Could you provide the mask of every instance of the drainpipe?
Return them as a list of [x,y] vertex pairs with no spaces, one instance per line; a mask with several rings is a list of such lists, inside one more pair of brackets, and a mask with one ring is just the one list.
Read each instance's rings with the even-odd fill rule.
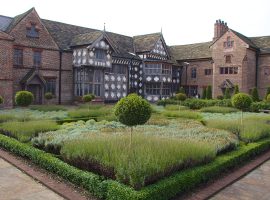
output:
[[59,53],[60,60],[59,69],[59,88],[58,93],[59,91],[58,96],[58,104],[61,104],[61,87],[62,73],[62,50],[60,50]]

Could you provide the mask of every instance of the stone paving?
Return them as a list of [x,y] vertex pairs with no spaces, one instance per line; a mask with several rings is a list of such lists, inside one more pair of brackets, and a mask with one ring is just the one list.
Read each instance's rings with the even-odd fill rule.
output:
[[12,165],[0,158],[0,199],[3,200],[38,200],[43,200],[47,199],[52,200],[63,200],[63,198],[46,187],[37,182],[33,179]]
[[270,160],[269,160],[259,167],[245,176],[241,179],[229,186],[210,199],[212,200],[252,200],[256,199],[265,200],[269,200],[270,198]]

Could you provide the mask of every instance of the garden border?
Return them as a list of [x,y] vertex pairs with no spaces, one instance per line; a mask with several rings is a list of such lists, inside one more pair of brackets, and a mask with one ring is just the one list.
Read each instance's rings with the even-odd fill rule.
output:
[[85,172],[67,164],[50,154],[37,149],[27,144],[23,144],[16,140],[0,134],[0,146],[18,155],[31,160],[36,164],[61,177],[77,185],[82,187],[97,197],[100,198],[112,200],[127,199],[146,200],[161,200],[173,198],[180,194],[190,191],[202,183],[204,183],[215,177],[223,172],[232,168],[249,160],[257,155],[262,153],[270,149],[270,139],[268,139],[255,143],[240,146],[238,150],[218,156],[214,161],[208,164],[196,167],[179,172],[169,177],[165,178],[154,184],[145,187],[139,191],[133,189],[116,181],[111,180],[107,180],[102,177],[90,172]]

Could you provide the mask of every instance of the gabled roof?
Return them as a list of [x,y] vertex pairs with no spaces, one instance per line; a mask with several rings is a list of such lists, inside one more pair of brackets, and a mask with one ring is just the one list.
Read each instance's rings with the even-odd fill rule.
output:
[[24,13],[19,15],[15,16],[12,21],[9,25],[5,31],[8,33],[18,24],[21,20],[31,12],[36,9],[34,7]]
[[41,82],[41,83],[45,85],[46,83],[45,79],[39,74],[37,69],[36,68],[32,68],[32,70],[31,68],[25,76],[24,76],[20,82],[22,84],[27,84],[31,82],[32,79],[33,81],[33,78],[37,76]]
[[268,51],[266,50],[270,51],[270,36],[261,36],[259,37],[250,37],[249,39],[257,46],[263,51]]
[[146,52],[150,51],[154,48],[156,43],[161,36],[161,33],[151,33],[153,34],[149,34],[136,36],[133,37],[134,41],[135,52]]
[[86,45],[91,44],[99,38],[103,33],[100,31],[95,31],[91,32],[82,34],[76,35],[71,42],[70,45],[71,46]]
[[0,15],[0,31],[6,31],[7,27],[9,26],[13,19],[13,18],[5,16]]
[[7,40],[14,40],[14,38],[8,34],[4,32],[3,33],[0,29],[0,39]]
[[170,46],[169,48],[173,59],[176,60],[187,60],[196,59],[207,58],[211,58],[211,51],[209,47],[210,46],[212,42],[206,42],[202,43],[198,43],[185,45],[180,45]]
[[66,50],[64,49],[69,49],[70,44],[74,37],[78,35],[95,31],[97,31],[98,30],[83,27],[72,25],[54,21],[42,19],[43,24],[44,24],[49,32],[52,36],[59,47],[61,49]]
[[254,44],[251,39],[238,32],[231,29],[230,30],[242,40],[246,43],[251,47],[256,49],[260,48]]
[[234,88],[234,84],[229,80],[231,79],[226,79],[226,81],[225,79],[219,87],[222,88]]

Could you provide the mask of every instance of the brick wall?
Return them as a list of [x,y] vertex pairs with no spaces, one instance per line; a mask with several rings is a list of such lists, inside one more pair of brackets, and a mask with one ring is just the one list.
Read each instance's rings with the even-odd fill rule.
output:
[[259,56],[258,77],[258,84],[259,94],[261,98],[264,98],[267,90],[267,87],[270,87],[270,54],[264,54],[266,55],[261,55]]

